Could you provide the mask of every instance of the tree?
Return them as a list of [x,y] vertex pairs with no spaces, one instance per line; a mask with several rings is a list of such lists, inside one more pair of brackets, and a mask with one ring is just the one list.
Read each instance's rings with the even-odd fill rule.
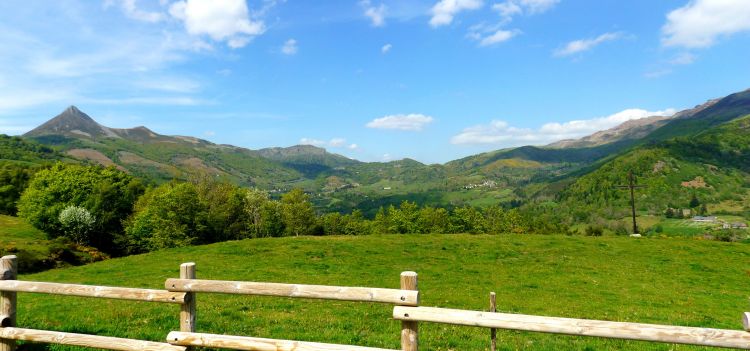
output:
[[194,184],[190,183],[178,183],[172,182],[149,190],[137,202],[132,217],[128,220],[125,230],[127,236],[128,248],[130,253],[146,252],[165,248],[185,246],[201,243],[201,239],[208,237],[208,208],[200,200]]
[[247,192],[235,185],[222,181],[217,181],[215,178],[208,175],[204,175],[195,178],[191,181],[194,185],[200,201],[205,207],[207,212],[206,215],[208,230],[202,233],[206,236],[197,239],[203,243],[218,242],[233,239],[239,239],[247,236],[247,230],[245,209],[245,204]]
[[689,206],[691,208],[695,208],[699,206],[700,206],[701,203],[695,194],[693,194],[690,201]]
[[389,209],[390,221],[391,227],[389,231],[395,233],[402,234],[421,233],[422,231],[419,224],[419,207],[415,202],[403,201],[397,210],[393,205]]
[[456,208],[453,212],[451,219],[452,231],[460,233],[470,233],[474,234],[481,233],[485,233],[487,224],[482,213],[473,207],[467,206]]
[[281,201],[283,212],[283,219],[287,235],[291,235],[295,236],[312,234],[315,224],[316,217],[311,203],[310,203],[308,195],[304,193],[301,189],[296,188],[282,196]]
[[91,215],[89,211],[82,207],[70,205],[60,212],[59,219],[65,233],[65,236],[71,239],[77,244],[81,245],[88,244],[89,240],[89,235],[95,223],[95,217]]
[[43,231],[51,238],[65,235],[65,229],[59,220],[61,211],[70,205],[86,208],[95,219],[89,240],[91,245],[105,252],[114,253],[120,252],[114,243],[123,232],[123,221],[132,213],[133,205],[138,197],[145,189],[139,180],[112,167],[68,165],[58,163],[50,168],[37,172],[22,195],[18,203],[19,216],[26,219],[34,226]]
[[0,166],[0,214],[13,215],[17,215],[17,203],[22,193],[26,188],[31,178],[36,171],[36,167],[31,167],[10,163],[6,163]]
[[266,216],[264,216],[266,206],[270,200],[267,192],[254,188],[252,189],[245,189],[244,200],[244,212],[248,235],[253,238],[265,236],[264,233]]

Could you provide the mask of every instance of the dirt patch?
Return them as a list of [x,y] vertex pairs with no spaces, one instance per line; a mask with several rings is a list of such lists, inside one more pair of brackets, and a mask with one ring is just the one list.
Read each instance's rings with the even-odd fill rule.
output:
[[149,159],[144,158],[140,156],[129,152],[122,151],[118,153],[119,160],[124,164],[146,167],[155,168],[163,171],[170,174],[178,174],[177,170],[172,166],[163,164]]
[[705,181],[703,177],[699,176],[698,176],[693,179],[694,180],[682,182],[681,184],[683,187],[692,188],[708,188],[709,186]]
[[190,168],[192,170],[210,174],[215,175],[225,174],[226,173],[214,167],[211,167],[205,164],[204,161],[196,157],[191,157],[177,160],[177,164]]
[[662,171],[668,165],[663,161],[660,160],[654,164],[652,173],[658,173]]
[[80,160],[85,160],[92,161],[96,163],[106,167],[110,166],[114,166],[119,170],[127,172],[127,170],[121,166],[116,164],[108,157],[102,153],[96,150],[90,149],[72,149],[66,152],[66,154]]

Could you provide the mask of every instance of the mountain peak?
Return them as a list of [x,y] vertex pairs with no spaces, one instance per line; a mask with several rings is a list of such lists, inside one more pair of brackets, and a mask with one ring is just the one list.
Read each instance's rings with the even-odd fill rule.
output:
[[75,106],[71,105],[58,115],[40,126],[25,134],[26,136],[61,135],[70,135],[94,137],[111,134],[106,129],[85,113],[80,110]]

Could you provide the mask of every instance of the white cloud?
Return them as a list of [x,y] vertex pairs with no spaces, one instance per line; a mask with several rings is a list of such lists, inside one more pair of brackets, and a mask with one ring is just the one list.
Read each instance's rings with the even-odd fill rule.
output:
[[549,10],[561,1],[559,0],[519,0],[520,4],[531,14],[536,14],[545,12]]
[[295,55],[298,51],[297,41],[294,39],[288,39],[284,44],[281,49],[281,52],[286,55]]
[[466,128],[460,133],[451,138],[451,144],[502,144],[506,146],[513,146],[533,144],[545,144],[564,139],[577,138],[614,127],[626,121],[654,116],[671,116],[676,112],[673,108],[659,111],[649,111],[641,109],[628,109],[609,116],[585,120],[575,120],[561,123],[557,122],[549,123],[543,125],[537,129],[512,127],[505,121],[495,120],[485,125],[478,125]]
[[483,6],[483,0],[440,0],[431,8],[430,12],[432,16],[429,23],[433,27],[437,27],[451,24],[454,18],[459,12],[478,9]]
[[684,6],[670,12],[667,16],[667,22],[662,28],[662,45],[669,46],[691,48],[704,48],[712,46],[718,38],[750,30],[750,1],[746,0],[693,0]]
[[387,6],[381,3],[380,5],[376,6],[372,5],[371,0],[361,0],[360,3],[364,10],[364,15],[370,19],[371,23],[374,27],[380,27],[385,25],[385,19],[387,12]]
[[360,147],[358,145],[353,143],[349,144],[346,139],[342,138],[333,138],[328,141],[311,138],[301,138],[299,142],[302,145],[310,145],[323,148],[343,148],[351,150],[356,150]]
[[685,52],[677,55],[673,59],[669,61],[670,64],[675,65],[689,65],[695,62],[696,58],[693,54]]
[[521,32],[514,30],[501,30],[496,30],[496,32],[487,36],[483,37],[479,40],[479,46],[489,46],[507,41],[515,36]]
[[134,86],[143,89],[154,90],[177,93],[193,93],[200,90],[200,84],[193,80],[181,77],[158,76],[156,77],[149,77],[134,82]]
[[346,140],[342,138],[334,138],[329,141],[329,145],[332,147],[342,147],[346,145]]
[[410,131],[420,131],[427,125],[434,121],[433,117],[420,114],[398,114],[396,115],[390,115],[375,119],[366,124],[366,127],[376,129],[386,129]]
[[610,33],[605,33],[595,38],[575,40],[568,43],[562,48],[555,51],[553,56],[560,57],[568,56],[590,50],[599,45],[605,42],[616,40],[623,37],[622,33],[618,32],[608,32]]
[[551,9],[561,1],[559,0],[507,0],[501,3],[497,3],[492,6],[493,10],[497,11],[503,19],[504,23],[511,22],[514,16],[523,14],[534,15],[543,13]]
[[522,33],[519,29],[508,29],[502,28],[512,21],[514,16],[523,14],[530,15],[540,14],[549,10],[557,4],[560,0],[507,0],[503,2],[494,4],[491,8],[500,15],[501,19],[499,22],[493,24],[481,23],[470,27],[467,37],[477,41],[479,45],[484,47],[493,45],[507,41]]
[[392,48],[392,44],[386,44],[381,47],[381,53],[383,53],[384,54],[389,52]]
[[231,48],[239,48],[248,44],[253,37],[263,34],[265,30],[265,25],[262,20],[251,18],[247,5],[245,0],[186,0],[174,2],[169,8],[169,12],[173,17],[183,21],[188,34],[199,36],[206,35],[215,41],[224,42]]
[[[161,12],[151,11],[147,11],[142,9],[137,6],[136,0],[119,0],[120,7],[124,14],[129,18],[136,20],[145,22],[154,23],[160,22],[166,19],[165,14]],[[115,0],[107,0],[104,4],[105,9],[109,7],[114,5]]]

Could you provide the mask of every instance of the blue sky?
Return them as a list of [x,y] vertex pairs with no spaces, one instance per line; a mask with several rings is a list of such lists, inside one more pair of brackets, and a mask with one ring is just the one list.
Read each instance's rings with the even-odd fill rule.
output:
[[475,153],[526,144],[543,145],[556,140],[586,135],[630,119],[688,108],[712,98],[750,88],[750,0],[598,0],[343,0],[339,1],[259,0],[187,0],[21,1],[0,1],[0,133],[22,134],[74,104],[106,126],[125,128],[144,125],[162,134],[197,136],[211,141],[253,148],[310,143],[359,160],[378,161],[409,157],[428,163],[443,162]]

